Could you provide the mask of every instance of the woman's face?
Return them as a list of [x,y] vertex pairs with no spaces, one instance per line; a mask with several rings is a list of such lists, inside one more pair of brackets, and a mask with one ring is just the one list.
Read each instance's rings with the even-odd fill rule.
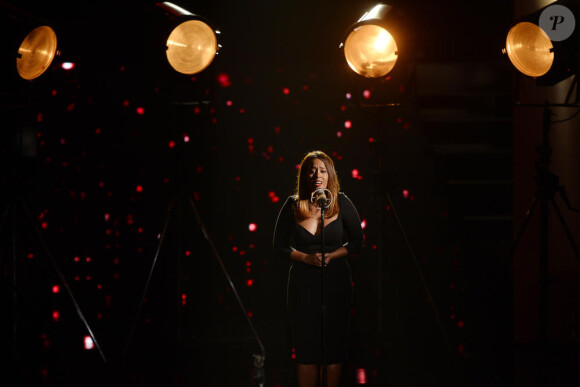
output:
[[328,182],[328,171],[324,163],[321,159],[315,158],[311,161],[307,175],[308,177],[308,184],[311,192],[317,189],[326,189]]

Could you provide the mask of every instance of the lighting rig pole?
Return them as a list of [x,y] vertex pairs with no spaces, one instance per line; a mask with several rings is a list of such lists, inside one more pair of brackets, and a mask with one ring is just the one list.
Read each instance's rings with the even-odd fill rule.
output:
[[[344,40],[340,47],[344,49],[344,55],[347,63],[354,72],[366,78],[382,79],[393,70],[400,56],[410,56],[409,33],[405,33],[404,23],[405,19],[395,8],[386,4],[380,3],[364,13],[360,19],[347,29]],[[387,211],[393,215],[411,257],[413,265],[418,275],[445,343],[446,348],[450,354],[454,352],[443,324],[437,307],[431,295],[413,249],[387,187],[384,165],[384,148],[385,144],[383,130],[379,127],[376,141],[377,167],[375,174],[375,188],[368,206],[375,205],[379,207],[380,217],[379,254],[377,262],[378,280],[377,330],[379,335],[383,336],[383,270],[384,244],[387,237],[385,232]],[[381,121],[380,117],[383,110],[397,108],[401,106],[400,102],[362,106],[365,108],[377,109],[377,123]],[[409,80],[414,77],[414,71]]]
[[[8,184],[12,186],[7,203],[3,218],[0,224],[0,231],[9,230],[11,261],[7,266],[11,266],[10,270],[13,314],[12,319],[12,350],[16,364],[22,359],[19,352],[20,330],[19,323],[20,315],[18,263],[20,254],[18,250],[19,234],[18,228],[26,220],[33,230],[36,238],[44,251],[71,301],[76,313],[86,329],[104,364],[109,363],[74,294],[42,234],[35,218],[31,212],[24,197],[26,191],[21,173],[14,167],[10,174]],[[29,104],[34,93],[34,81],[46,72],[57,55],[57,34],[49,25],[40,25],[30,31],[20,44],[15,54],[17,74],[28,83],[23,87],[28,89],[26,94],[28,99],[27,104]],[[16,165],[21,167],[24,157],[24,132],[23,123],[18,123]],[[17,14],[16,20],[23,18],[28,19],[30,15],[20,14],[20,10],[10,7],[8,12]],[[39,20],[27,20],[31,23],[39,23]]]
[[[576,257],[580,262],[580,252],[557,204],[554,198],[558,193],[571,211],[580,211],[570,206],[564,187],[559,185],[559,177],[550,171],[552,151],[550,140],[550,131],[553,124],[570,120],[580,112],[577,76],[580,64],[580,35],[577,31],[574,13],[579,14],[580,8],[577,1],[561,0],[552,3],[528,15],[522,17],[513,22],[506,36],[506,44],[503,51],[517,70],[524,75],[533,79],[538,86],[552,86],[572,76],[572,81],[563,104],[518,104],[518,106],[543,108],[542,131],[542,143],[536,147],[537,157],[535,168],[537,185],[534,200],[514,241],[512,260],[535,209],[540,203],[539,268],[538,284],[539,288],[538,305],[540,364],[538,371],[538,379],[543,387],[549,384],[550,355],[548,302],[549,278],[549,225],[550,205],[554,210]],[[576,112],[564,120],[552,121],[551,107],[576,108]],[[570,103],[574,89],[576,93],[575,101]]]
[[564,186],[559,185],[559,177],[550,171],[550,166],[552,151],[549,136],[552,123],[551,119],[552,113],[550,107],[580,108],[578,104],[555,104],[551,105],[547,103],[543,105],[531,104],[520,104],[520,106],[533,107],[543,107],[542,143],[535,148],[538,156],[535,166],[537,184],[534,201],[528,210],[521,228],[516,237],[513,248],[513,255],[517,249],[538,204],[540,204],[539,261],[539,277],[538,282],[539,286],[538,305],[539,337],[539,345],[541,353],[541,364],[539,370],[539,379],[542,386],[548,385],[549,378],[550,346],[548,324],[549,257],[549,226],[550,204],[554,210],[577,259],[580,263],[580,253],[573,236],[554,198],[558,193],[570,211],[580,212],[579,209],[571,207]]
[[[169,2],[155,3],[155,10],[161,10],[173,28],[164,43],[168,62],[175,71],[182,74],[189,75],[200,73],[210,65],[221,46],[218,44],[217,35],[219,31],[214,30],[205,19]],[[201,231],[224,275],[245,317],[259,347],[259,354],[253,354],[254,378],[260,387],[265,386],[265,377],[264,366],[266,355],[265,348],[211,237],[201,217],[194,200],[186,191],[185,187],[184,170],[179,171],[176,185],[179,191],[169,203],[166,216],[155,253],[136,313],[125,344],[123,357],[127,357],[131,343],[135,335],[136,325],[140,318],[147,294],[158,262],[161,249],[164,243],[168,227],[172,217],[176,215],[177,265],[179,270],[181,254],[181,237],[184,212],[184,207],[190,207]],[[177,147],[178,164],[182,164],[183,158],[180,147]],[[171,105],[182,105],[193,104],[187,102],[176,102]],[[178,280],[177,286],[178,294],[181,286]],[[178,311],[178,320],[182,317]]]

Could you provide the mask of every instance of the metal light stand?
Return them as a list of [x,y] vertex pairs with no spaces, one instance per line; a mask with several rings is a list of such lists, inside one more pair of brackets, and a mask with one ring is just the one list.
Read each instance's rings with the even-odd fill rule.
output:
[[538,158],[535,164],[537,187],[534,200],[527,213],[521,228],[517,235],[513,248],[512,259],[515,253],[538,202],[540,203],[540,220],[539,283],[538,311],[539,323],[539,343],[542,354],[542,361],[539,370],[540,385],[544,386],[548,384],[548,373],[550,356],[548,326],[548,298],[549,270],[548,265],[549,257],[548,244],[550,203],[554,209],[577,259],[580,263],[580,252],[557,204],[554,199],[555,195],[559,194],[570,210],[580,212],[580,210],[571,207],[566,194],[564,187],[559,185],[559,177],[552,173],[549,168],[552,152],[549,136],[549,132],[552,124],[550,107],[579,107],[575,104],[550,104],[539,105],[528,104],[519,106],[544,107],[542,131],[542,144],[536,147]]
[[[249,325],[260,349],[260,354],[253,354],[253,363],[255,370],[254,378],[260,387],[265,386],[265,377],[264,366],[266,355],[264,346],[244,305],[232,280],[219,254],[217,249],[204,224],[197,208],[191,196],[187,195],[187,202],[193,211],[197,222],[201,230],[213,253],[214,257],[218,262]],[[128,354],[129,348],[135,334],[136,326],[139,320],[150,284],[157,265],[160,251],[164,242],[171,216],[174,211],[175,203],[178,199],[174,199],[169,203],[166,217],[163,225],[163,229],[160,235],[158,244],[144,289],[138,307],[135,318],[132,325],[125,345],[124,356],[126,358]]]
[[[14,314],[13,317],[13,342],[15,355],[17,355],[18,335],[18,303],[17,280],[18,276],[16,267],[18,262],[17,243],[17,226],[21,216],[18,210],[21,207],[34,230],[35,234],[43,249],[71,300],[77,314],[87,330],[104,363],[107,364],[107,359],[79,305],[64,275],[54,257],[50,251],[46,242],[31,213],[26,204],[22,203],[20,205],[12,204],[6,209],[5,216],[3,223],[7,220],[11,211],[12,219],[12,271],[11,275],[12,279],[13,305]],[[3,224],[0,230],[0,233],[3,229]]]
[[[377,169],[375,179],[375,186],[380,188],[375,190],[369,201],[367,209],[373,206],[373,202],[378,201],[378,205],[381,215],[380,225],[381,235],[379,242],[379,253],[378,266],[377,270],[379,274],[378,285],[378,305],[377,330],[381,337],[383,333],[382,322],[383,315],[382,306],[382,282],[383,264],[382,260],[384,252],[383,243],[386,238],[384,234],[387,208],[387,204],[391,210],[406,246],[410,254],[413,265],[421,282],[423,289],[428,300],[440,331],[446,346],[450,353],[453,353],[453,349],[442,321],[437,307],[432,297],[410,241],[393,202],[388,189],[384,189],[384,165],[382,145],[383,139],[382,131],[379,130],[377,144],[382,148],[377,151],[378,155]],[[389,108],[400,107],[401,103],[390,103],[386,104],[362,105],[366,108],[372,107],[377,109],[377,113],[381,108]],[[386,199],[386,203],[383,202],[383,195]]]
[[[17,244],[18,238],[18,233],[17,229],[24,213],[44,251],[48,257],[57,275],[70,298],[76,312],[87,331],[105,365],[109,363],[96,337],[78,303],[65,277],[52,253],[27,205],[24,196],[24,188],[21,192],[11,192],[11,196],[5,210],[4,216],[0,228],[0,234],[4,231],[5,227],[10,221],[12,228],[10,231],[11,253],[11,269],[9,273],[11,284],[13,316],[12,323],[12,348],[14,359],[17,363],[21,358],[18,352],[19,330],[18,325],[19,315],[18,308],[19,304],[18,291],[18,274],[17,270],[18,258]],[[22,157],[24,153],[24,130],[21,122],[18,129],[18,157]],[[14,169],[12,185],[21,188],[23,187],[22,178]],[[31,83],[27,95],[27,103],[29,103],[33,94],[33,89],[34,85]]]

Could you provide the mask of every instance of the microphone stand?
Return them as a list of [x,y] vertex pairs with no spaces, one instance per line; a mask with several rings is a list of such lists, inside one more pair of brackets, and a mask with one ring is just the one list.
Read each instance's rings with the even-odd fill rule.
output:
[[321,252],[322,256],[321,269],[321,318],[322,340],[322,387],[327,387],[327,376],[326,343],[326,327],[327,317],[326,292],[325,273],[326,269],[325,258],[324,221],[326,206],[320,206],[321,214]]

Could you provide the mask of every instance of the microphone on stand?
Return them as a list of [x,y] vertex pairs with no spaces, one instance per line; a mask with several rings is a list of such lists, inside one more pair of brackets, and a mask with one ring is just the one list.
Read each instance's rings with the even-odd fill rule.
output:
[[321,209],[325,209],[329,208],[333,201],[333,197],[331,191],[325,189],[319,188],[314,191],[311,196],[311,203],[315,205],[316,208]]
[[326,337],[326,317],[327,310],[326,297],[326,286],[325,273],[327,265],[325,258],[324,218],[325,216],[325,210],[330,207],[333,201],[333,197],[332,192],[327,189],[318,188],[312,193],[310,201],[316,208],[320,209],[321,225],[321,230],[320,234],[321,240],[321,248],[322,258],[320,274],[321,274],[321,317],[322,339],[322,354],[323,359],[322,378],[322,385],[326,387],[327,383],[326,345],[327,340]]

